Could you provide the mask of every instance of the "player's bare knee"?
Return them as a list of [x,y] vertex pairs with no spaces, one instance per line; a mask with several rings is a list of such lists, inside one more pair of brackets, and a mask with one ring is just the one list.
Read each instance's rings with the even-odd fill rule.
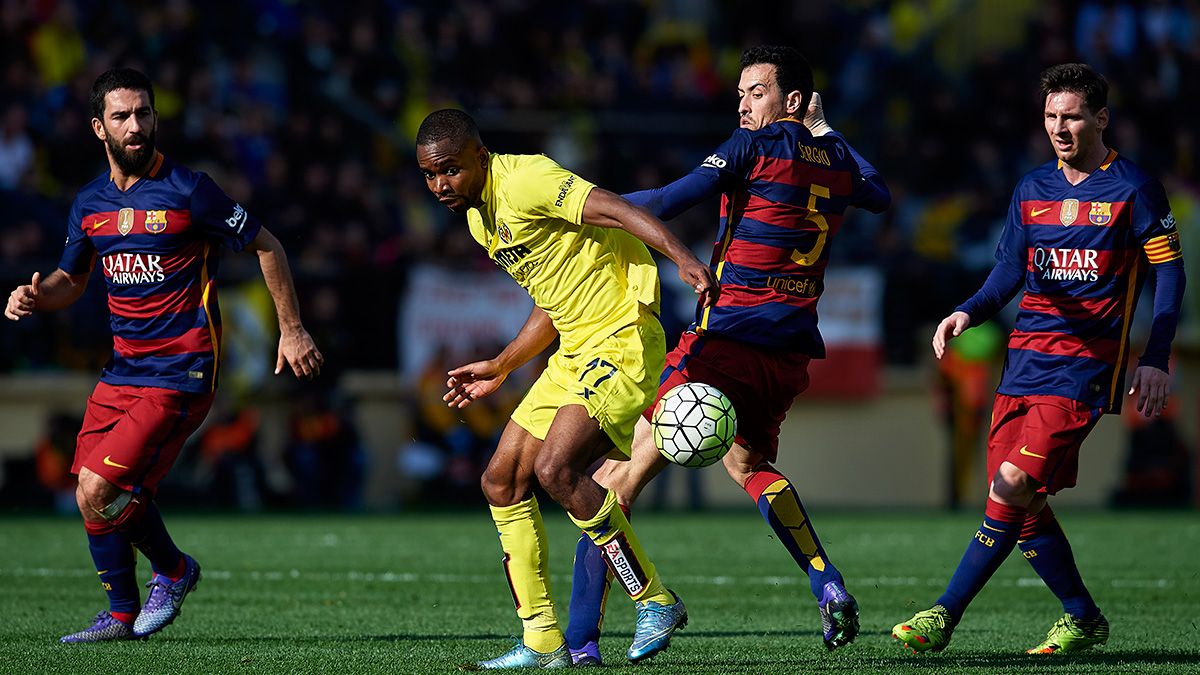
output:
[[574,469],[570,462],[564,460],[559,453],[542,451],[535,460],[534,472],[540,485],[550,494],[558,500],[558,492],[564,490],[570,492],[572,487],[580,478],[579,472]]
[[490,505],[499,507],[504,506],[510,506],[522,500],[528,489],[517,485],[511,476],[501,476],[491,471],[485,471],[480,481],[482,492]]
[[753,472],[763,465],[762,458],[751,454],[736,443],[725,456],[722,461],[727,473],[734,482],[743,488]]
[[993,478],[991,489],[991,496],[1002,502],[1026,507],[1030,505],[1040,485],[1034,478],[1024,471],[1006,461],[997,471]]
[[80,470],[76,493],[79,506],[85,516],[99,514],[119,499],[126,500],[121,495],[128,495],[132,494],[85,467]]

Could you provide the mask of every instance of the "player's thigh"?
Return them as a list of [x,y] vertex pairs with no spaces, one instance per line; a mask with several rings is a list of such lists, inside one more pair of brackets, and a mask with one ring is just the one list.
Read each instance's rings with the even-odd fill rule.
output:
[[651,425],[644,417],[639,417],[636,423],[631,456],[628,460],[609,458],[599,467],[594,476],[597,482],[615,492],[620,503],[630,506],[635,502],[643,489],[668,463],[655,446]]
[[542,441],[533,435],[514,420],[510,420],[503,431],[497,447],[484,471],[481,481],[483,491],[490,504],[494,506],[509,506],[527,498],[531,491],[536,457]]
[[627,327],[582,352],[573,361],[570,381],[564,383],[570,402],[582,405],[605,433],[611,442],[613,458],[627,458],[631,456],[636,422],[654,400],[665,358],[665,336],[657,319],[647,316],[639,323]]
[[993,415],[992,431],[989,435],[988,454],[989,475],[995,476],[1004,468],[1008,468],[1007,482],[1020,481],[1023,473],[1040,485],[1042,491],[1052,494],[1075,485],[1078,471],[1078,455],[1083,441],[1099,419],[1099,412],[1077,401],[1057,396],[1006,397],[998,394]]
[[[203,422],[212,404],[212,394],[197,394],[151,387],[99,387],[93,395],[98,415],[111,415],[114,408],[123,408],[113,421],[110,417],[98,426],[90,426],[85,415],[85,426],[80,435],[81,445],[86,442],[86,452],[77,451],[76,464],[72,469],[77,473],[84,467],[124,490],[153,492],[175,462],[186,440]],[[97,428],[107,429],[101,433],[96,433]]]

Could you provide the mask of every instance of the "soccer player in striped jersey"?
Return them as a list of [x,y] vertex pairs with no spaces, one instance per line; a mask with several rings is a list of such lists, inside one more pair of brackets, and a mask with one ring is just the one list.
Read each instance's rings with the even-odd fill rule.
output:
[[[289,365],[297,377],[311,378],[319,372],[323,359],[300,320],[294,287],[284,251],[276,239],[205,174],[192,172],[164,157],[155,147],[156,115],[152,85],[142,73],[129,69],[113,69],[98,77],[91,92],[92,128],[105,147],[110,169],[83,188],[71,206],[65,248],[58,269],[42,280],[40,272],[10,294],[4,314],[11,320],[67,307],[83,294],[98,257],[106,280],[114,352],[88,402],[72,468],[78,476],[77,498],[94,564],[110,603],[85,630],[62,637],[61,642],[74,643],[148,637],[173,621],[200,577],[200,564],[176,547],[154,502],[157,487],[175,461],[184,441],[203,421],[211,405],[218,380],[221,328],[216,285],[220,248],[255,251],[277,311],[281,332],[275,374]],[[139,606],[135,548],[149,560],[153,571],[145,604]]]
[[1179,234],[1162,185],[1104,143],[1103,133],[1109,121],[1106,80],[1086,64],[1061,64],[1045,70],[1040,78],[1045,128],[1057,158],[1025,174],[1015,190],[996,254],[997,264],[980,290],[940,323],[931,340],[936,357],[942,358],[948,341],[990,318],[1024,288],[992,414],[987,452],[990,487],[983,523],[971,540],[945,592],[931,608],[894,627],[893,636],[915,652],[944,650],[968,605],[1015,546],[1062,603],[1065,613],[1029,653],[1075,652],[1106,642],[1110,626],[1082,581],[1070,546],[1046,498],[1076,484],[1079,448],[1102,414],[1120,411],[1130,346],[1129,332],[1139,294],[1148,271],[1155,275],[1152,329],[1127,391],[1138,394],[1137,409],[1148,417],[1161,414],[1169,394],[1168,359],[1179,316],[1185,281]]
[[473,665],[485,669],[570,667],[572,660],[557,618],[549,586],[548,542],[533,488],[536,480],[603,552],[603,559],[637,607],[638,619],[627,657],[637,663],[667,648],[673,632],[687,623],[686,608],[664,584],[617,503],[616,495],[593,480],[587,469],[606,456],[629,458],[635,420],[652,400],[665,355],[665,337],[659,320],[658,270],[646,246],[652,246],[678,264],[680,277],[708,304],[716,297],[717,285],[710,270],[655,218],[612,193],[596,187],[542,155],[507,155],[488,152],[471,117],[459,110],[441,110],[430,114],[417,130],[416,155],[428,188],[450,211],[466,215],[470,232],[494,262],[526,289],[536,304],[521,332],[496,357],[450,370],[445,401],[459,409],[496,390],[509,374],[559,339],[558,350],[513,414],[480,481],[501,541],[504,568],[524,633],[517,646],[500,656]]
[[[816,313],[832,241],[850,205],[880,212],[888,207],[891,197],[880,175],[826,124],[809,64],[791,47],[754,47],[743,52],[738,90],[740,128],[688,175],[663,188],[634,193],[626,197],[666,220],[710,197],[721,194],[721,213],[711,264],[722,289],[715,306],[698,306],[695,321],[670,354],[660,379],[658,397],[684,381],[698,381],[715,386],[731,398],[738,415],[738,437],[723,462],[729,475],[756,502],[763,518],[808,578],[821,615],[824,644],[831,650],[850,643],[858,632],[857,605],[821,544],[791,481],[774,467],[780,426],[794,398],[807,388],[809,360],[826,356]],[[577,546],[568,639],[577,664],[599,664],[598,646],[607,582],[596,548],[583,536]],[[667,462],[655,448],[648,420],[652,406],[638,422],[632,462],[607,462],[597,470],[597,480],[614,489],[626,509]]]

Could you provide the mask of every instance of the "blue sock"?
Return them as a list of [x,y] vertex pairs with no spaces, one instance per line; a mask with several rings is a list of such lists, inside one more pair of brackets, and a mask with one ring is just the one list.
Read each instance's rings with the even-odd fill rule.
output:
[[155,573],[177,579],[182,573],[184,565],[183,555],[174,543],[167,530],[155,502],[149,501],[139,514],[127,508],[131,515],[130,520],[120,522],[119,527],[126,535],[131,543],[149,560]]
[[790,480],[768,464],[751,473],[744,487],[745,491],[756,503],[764,520],[772,529],[798,565],[809,576],[811,592],[818,601],[822,599],[824,585],[833,581],[844,583],[841,574],[829,559]]
[[564,634],[568,647],[574,650],[582,649],[588,642],[599,642],[607,595],[610,587],[610,577],[608,568],[599,549],[591,540],[587,534],[583,534],[578,542],[574,560],[573,579],[567,629]]
[[140,608],[140,598],[136,575],[136,554],[127,537],[122,533],[108,526],[108,531],[102,532],[106,525],[95,525],[88,523],[88,542],[90,551],[101,582],[108,596],[110,612],[137,613]]
[[1095,620],[1100,611],[1084,584],[1076,564],[1070,544],[1056,519],[1041,527],[1044,531],[1029,539],[1018,542],[1023,555],[1047,586],[1060,600],[1066,613],[1083,620]]
[[[990,516],[985,516],[983,523],[968,546],[946,590],[936,602],[948,610],[956,622],[960,619],[965,609],[1015,547],[1021,529],[1022,519],[1007,522]],[[989,502],[989,512],[996,502]]]

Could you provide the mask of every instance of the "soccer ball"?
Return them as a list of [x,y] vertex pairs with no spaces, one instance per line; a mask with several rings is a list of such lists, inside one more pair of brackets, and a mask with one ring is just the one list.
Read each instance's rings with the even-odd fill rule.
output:
[[662,396],[655,407],[651,421],[654,441],[661,454],[673,463],[690,468],[705,467],[717,462],[728,452],[736,437],[736,415],[731,401],[717,388],[700,382],[687,382],[673,388]]

